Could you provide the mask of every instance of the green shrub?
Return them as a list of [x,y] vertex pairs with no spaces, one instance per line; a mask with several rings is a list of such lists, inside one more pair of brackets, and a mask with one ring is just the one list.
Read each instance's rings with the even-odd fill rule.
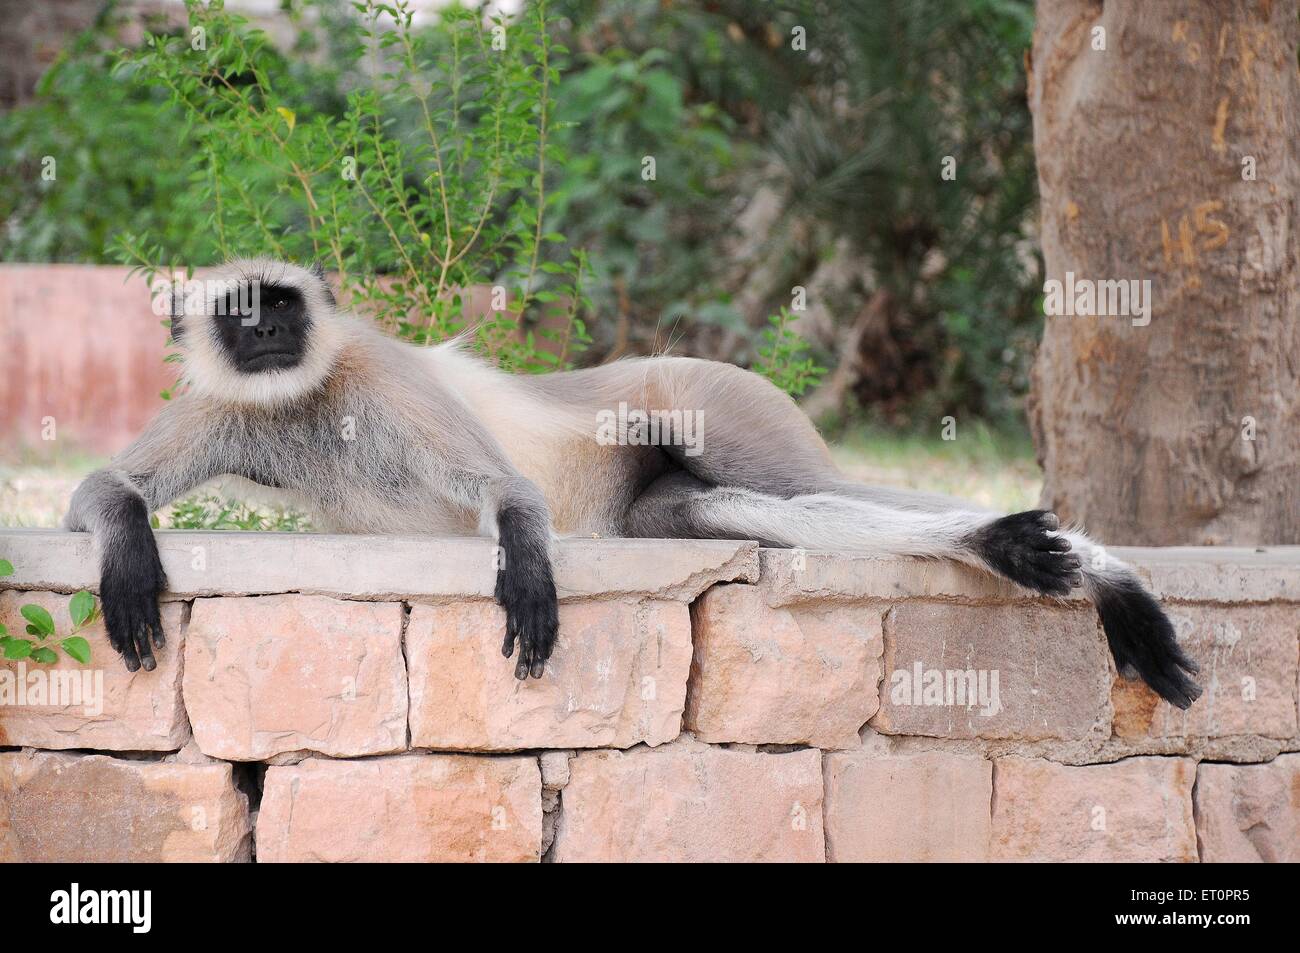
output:
[[[479,12],[453,7],[417,28],[404,5],[317,0],[286,4],[301,26],[294,48],[281,52],[221,5],[192,3],[185,30],[154,28],[148,47],[126,54],[110,76],[103,31],[77,42],[44,79],[36,103],[0,117],[0,161],[13,173],[0,179],[0,258],[208,264],[228,254],[280,253],[342,269],[350,295],[414,341],[438,340],[474,319],[450,289],[481,283],[509,289],[501,308],[477,332],[481,345],[512,369],[541,370],[566,364],[592,337],[594,358],[666,347],[762,367],[768,319],[828,261],[839,255],[857,277],[847,295],[819,300],[837,326],[849,324],[877,289],[889,295],[848,410],[894,424],[929,422],[946,413],[1016,423],[1038,329],[1033,158],[1022,63],[1033,25],[1029,0],[971,0],[963,5],[912,1],[569,0],[529,3],[505,25],[508,48],[495,53]],[[779,196],[779,215],[755,237],[762,248],[753,262],[736,255],[736,214],[761,187]],[[832,361],[836,328],[819,328],[818,360]],[[58,158],[57,184],[39,178],[44,155]],[[940,180],[938,163],[949,154],[957,162],[957,181]],[[807,30],[807,51],[792,49],[793,28]],[[206,49],[193,50],[193,26],[203,27]],[[645,156],[656,160],[656,179],[641,176]],[[341,176],[345,158],[356,160],[356,181]],[[352,15],[358,11],[370,25],[361,36]]]
[[110,21],[75,39],[41,78],[34,103],[0,115],[0,222],[0,258],[7,261],[112,261],[112,238],[127,222],[143,232],[168,235],[171,250],[180,260],[209,261],[215,251],[201,226],[201,208],[185,201],[188,171],[183,156],[180,112],[167,106],[163,93],[110,76],[112,56],[104,49],[114,41]]
[[809,345],[789,326],[794,317],[788,309],[782,308],[779,313],[769,319],[769,327],[763,332],[763,343],[759,346],[753,370],[763,375],[792,396],[798,397],[811,387],[815,386],[825,374],[825,369],[805,354]]
[[[563,364],[584,341],[582,257],[547,226],[553,169],[566,158],[550,136],[558,72],[544,2],[515,18],[483,21],[477,12],[454,6],[442,10],[433,27],[417,32],[410,3],[356,3],[361,21],[341,35],[350,63],[343,104],[314,95],[293,72],[285,69],[265,34],[220,4],[187,0],[189,31],[182,36],[151,34],[143,51],[123,54],[116,73],[143,87],[164,89],[183,117],[191,159],[186,191],[190,201],[208,210],[204,223],[221,257],[259,255],[321,262],[337,271],[344,296],[416,342],[437,341],[463,331],[473,318],[461,289],[485,284],[499,287],[493,314],[475,329],[478,343],[509,369],[536,370]],[[127,258],[152,271],[175,259],[170,231],[129,231],[119,246]],[[531,331],[534,324],[555,346],[541,347]]]

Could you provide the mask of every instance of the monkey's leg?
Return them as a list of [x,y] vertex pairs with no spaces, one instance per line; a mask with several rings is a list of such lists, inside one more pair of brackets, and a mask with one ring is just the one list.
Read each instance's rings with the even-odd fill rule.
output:
[[1059,597],[1080,584],[1096,605],[1119,671],[1127,675],[1136,672],[1170,703],[1186,709],[1201,691],[1187,676],[1197,668],[1177,644],[1171,623],[1131,568],[1114,559],[1080,533],[1060,533],[1055,515],[1039,510],[1004,516],[949,497],[855,484],[838,472],[815,429],[788,397],[758,376],[687,363],[669,391],[671,407],[703,409],[705,427],[689,451],[670,442],[662,449],[684,473],[659,478],[630,508],[629,533],[645,536],[693,536],[756,539],[770,545],[954,558],[1000,575],[1035,592]]
[[1119,671],[1127,677],[1137,674],[1170,703],[1185,709],[1202,691],[1187,675],[1199,669],[1177,644],[1172,624],[1130,567],[1115,559],[1080,532],[1059,533],[1057,517],[1045,511],[1029,511],[1002,517],[974,510],[901,510],[825,492],[782,499],[742,489],[712,486],[681,470],[658,479],[633,503],[628,516],[628,535],[679,538],[753,538],[766,545],[857,550],[881,554],[952,558],[985,569],[1042,594],[1061,597],[1080,584],[1095,604]]
[[1004,576],[1035,591],[1060,596],[1081,583],[1079,558],[1070,553],[1069,542],[1054,532],[1057,528],[1054,516],[1037,511],[1001,518],[977,511],[953,510],[942,512],[906,511],[830,493],[813,493],[782,498],[740,488],[711,486],[682,470],[657,479],[633,504],[628,514],[628,533],[635,536],[755,539],[768,546],[850,550],[886,555],[952,558]]
[[[1171,621],[1131,567],[1106,553],[1105,549],[1080,531],[1068,529],[1060,533],[1078,560],[1083,589],[1096,607],[1118,670],[1127,678],[1139,676],[1169,703],[1185,710],[1202,692],[1187,675],[1197,673],[1199,667],[1179,647]],[[1038,510],[1002,518],[995,525],[999,529],[984,533],[984,561],[998,573],[1038,591],[1055,594],[1026,582],[1025,549],[1036,547],[1034,523],[1050,518],[1054,530],[1057,518]],[[840,481],[831,492],[926,512],[940,512],[963,503],[934,495],[861,485]]]
[[511,476],[492,481],[489,485],[482,515],[500,546],[495,598],[505,611],[508,626],[501,653],[507,658],[512,657],[517,641],[519,650],[515,673],[517,679],[540,678],[554,647],[558,631],[558,605],[550,557],[551,521],[543,496],[532,483],[520,476]]

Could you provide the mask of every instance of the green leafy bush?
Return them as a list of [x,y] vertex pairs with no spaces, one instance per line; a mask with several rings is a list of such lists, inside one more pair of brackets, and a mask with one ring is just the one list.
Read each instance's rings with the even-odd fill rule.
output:
[[[167,90],[168,102],[181,111],[193,158],[186,190],[192,201],[208,210],[204,223],[221,257],[259,255],[322,262],[337,272],[344,297],[418,343],[444,339],[474,324],[478,343],[510,369],[539,370],[564,363],[584,343],[582,257],[547,226],[552,170],[566,159],[551,137],[557,48],[548,35],[546,5],[538,2],[518,18],[491,17],[455,6],[444,9],[433,27],[417,32],[410,3],[355,3],[361,22],[342,34],[350,65],[343,103],[316,98],[291,71],[283,70],[267,36],[218,2],[187,1],[190,28],[184,36],[151,34],[143,51],[124,54],[116,71],[139,85]],[[124,233],[119,246],[128,259],[153,270],[175,259],[168,231]],[[497,290],[490,315],[471,314],[463,289],[492,284]]]
[[[769,314],[790,301],[792,287],[804,286],[829,317],[812,350],[818,358],[850,360],[861,369],[845,410],[904,427],[954,412],[1017,427],[1041,317],[1034,304],[1041,281],[1034,236],[1036,178],[1022,59],[1031,42],[1033,9],[1029,0],[971,0],[962,4],[887,0],[864,2],[718,0],[664,4],[656,0],[555,0],[566,45],[586,51],[566,72],[566,96],[608,62],[646,62],[675,79],[682,92],[681,121],[675,135],[658,138],[650,151],[673,156],[653,189],[606,189],[610,204],[592,216],[580,202],[565,209],[561,230],[577,228],[570,219],[585,218],[601,229],[584,237],[597,275],[612,261],[626,278],[594,292],[608,314],[632,316],[631,336],[659,343],[662,323],[694,353],[741,362],[763,345]],[[589,118],[576,128],[583,155],[622,157],[628,132],[607,118]],[[844,327],[853,324],[878,292],[883,303],[857,355],[836,354]],[[726,139],[726,163],[716,169],[713,151],[699,146],[672,153],[674,143],[705,121]],[[850,275],[845,288],[819,288],[818,277],[838,272]],[[774,210],[745,224],[745,213],[766,201]],[[955,160],[956,180],[940,178],[946,156]]]
[[[566,364],[591,340],[589,359],[666,349],[759,365],[769,318],[803,285],[829,318],[808,323],[820,361],[836,361],[839,335],[877,291],[889,302],[854,360],[863,368],[845,409],[896,425],[952,413],[1016,423],[1038,329],[1032,140],[1021,61],[1033,27],[1029,0],[971,0],[966,4],[739,0],[527,0],[520,14],[497,24],[458,6],[413,23],[406,5],[315,0],[284,4],[299,37],[280,50],[223,5],[191,2],[185,29],[153,23],[150,42],[108,71],[109,27],[76,42],[43,80],[36,103],[0,117],[0,258],[209,264],[228,254],[279,253],[343,269],[348,296],[415,341],[435,340],[473,325],[481,345],[512,369],[541,370]],[[507,289],[488,315],[476,315],[455,291],[473,284]],[[816,291],[816,277],[833,264],[854,276],[844,292]],[[758,194],[778,205],[771,219],[737,228]],[[957,162],[957,181],[940,180],[939,162],[950,154]],[[40,178],[45,155],[58,159],[57,181]],[[497,25],[505,27],[506,49],[491,49]],[[806,29],[807,49],[792,48],[796,27]],[[642,177],[647,155],[655,159],[656,178]],[[204,49],[194,49],[193,27],[203,27]],[[355,160],[355,181],[343,177],[346,159]]]
[[0,257],[9,261],[114,261],[113,236],[127,223],[150,234],[167,234],[177,260],[210,261],[213,249],[200,225],[201,209],[184,201],[188,171],[182,158],[181,113],[168,107],[161,92],[114,79],[110,74],[112,56],[104,49],[114,41],[110,22],[75,39],[41,78],[34,103],[0,115],[0,223]]
[[736,164],[738,143],[728,133],[733,123],[711,103],[688,103],[689,87],[666,51],[654,46],[636,55],[616,47],[571,59],[557,95],[558,138],[571,158],[558,175],[556,212],[557,228],[590,251],[593,274],[593,300],[606,321],[592,331],[605,353],[661,346],[659,331],[677,322],[739,327],[743,319],[716,275],[717,245],[727,225],[725,205],[729,197],[718,185]]

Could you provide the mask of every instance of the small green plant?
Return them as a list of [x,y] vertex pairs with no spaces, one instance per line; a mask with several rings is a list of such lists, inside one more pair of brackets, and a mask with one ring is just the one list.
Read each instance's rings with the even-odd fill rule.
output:
[[[7,627],[0,623],[0,652],[6,660],[28,660],[45,664],[55,663],[59,657],[49,642],[56,634],[55,623],[49,612],[40,605],[26,604],[20,607],[20,613],[27,622],[26,633],[33,638],[27,639],[9,636]],[[91,655],[89,642],[77,633],[98,619],[99,609],[93,595],[82,589],[71,598],[68,608],[73,627],[71,633],[55,643],[70,657],[82,664],[89,664]],[[0,578],[14,574],[14,568],[8,560],[0,559]]]
[[763,331],[763,343],[757,348],[758,358],[752,369],[768,379],[793,397],[801,396],[808,388],[817,385],[827,370],[805,354],[809,346],[790,325],[792,318],[791,312],[783,306],[779,313],[769,318],[770,327]]
[[[280,507],[260,508],[246,502],[222,498],[214,494],[203,494],[189,497],[174,503],[166,517],[169,528],[188,530],[231,530],[285,532],[305,532],[311,529],[308,517],[297,511]],[[156,515],[152,521],[156,529],[161,527],[161,521]]]

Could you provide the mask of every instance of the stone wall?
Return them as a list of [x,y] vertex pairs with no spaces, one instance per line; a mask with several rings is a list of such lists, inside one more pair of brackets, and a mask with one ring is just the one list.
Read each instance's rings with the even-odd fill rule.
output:
[[[1186,714],[1170,708],[1140,685],[1116,680],[1094,612],[1085,603],[1033,600],[1005,585],[949,563],[765,550],[747,542],[564,540],[556,549],[562,625],[558,647],[543,679],[517,683],[500,652],[504,619],[493,601],[493,546],[484,540],[165,532],[157,534],[171,585],[163,614],[169,637],[156,671],[126,674],[95,624],[91,665],[0,662],[0,860],[45,860],[708,860],[1300,860],[1300,729],[1297,724],[1300,549],[1123,550],[1165,602],[1184,644],[1201,665],[1205,694]],[[0,555],[17,567],[0,592],[0,623],[21,634],[20,604],[43,604],[66,633],[68,594],[97,583],[92,541],[79,533],[0,531]]]

